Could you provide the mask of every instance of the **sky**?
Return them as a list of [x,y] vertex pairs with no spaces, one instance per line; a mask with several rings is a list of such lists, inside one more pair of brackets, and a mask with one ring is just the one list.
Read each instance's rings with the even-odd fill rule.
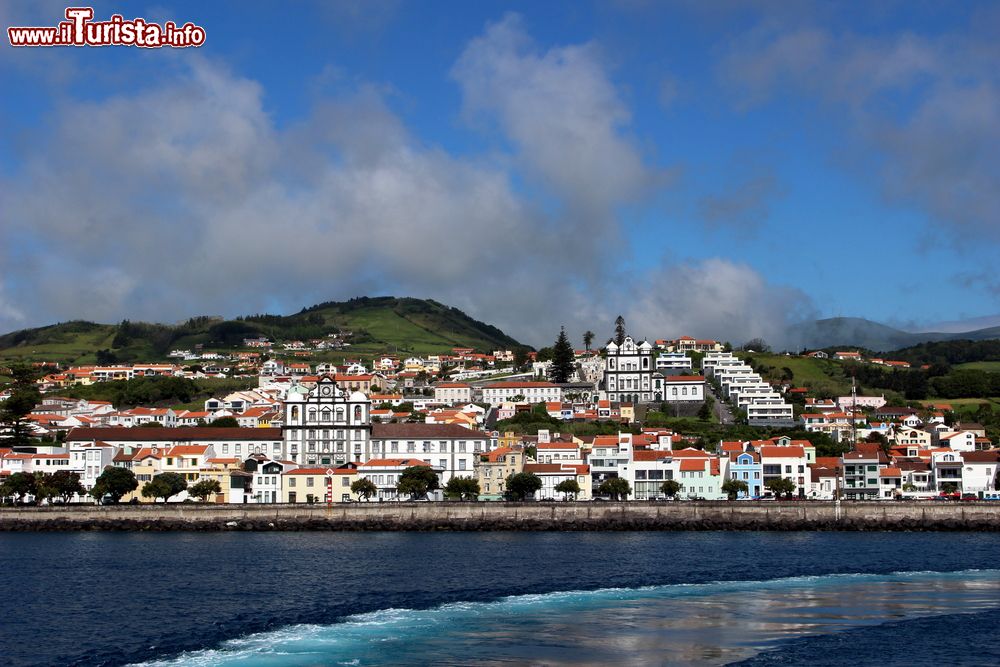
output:
[[[364,295],[415,296],[454,305],[531,345],[549,344],[563,325],[576,340],[589,328],[605,340],[622,313],[631,333],[644,338],[709,337],[740,342],[759,336],[780,343],[791,322],[854,315],[913,330],[995,321],[1000,309],[1000,277],[994,269],[1000,235],[1000,10],[996,3],[747,1],[413,2],[385,0],[314,2],[169,2],[93,3],[98,21],[113,14],[204,26],[206,43],[198,49],[76,48],[0,49],[0,332],[74,319],[176,322],[195,315],[288,314],[315,303]],[[2,25],[57,25],[66,5],[36,1],[0,3]]]

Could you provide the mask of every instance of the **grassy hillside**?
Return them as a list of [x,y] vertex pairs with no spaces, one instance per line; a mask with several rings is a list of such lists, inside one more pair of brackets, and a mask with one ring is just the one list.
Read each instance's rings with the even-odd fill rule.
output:
[[331,333],[349,331],[351,345],[342,352],[316,355],[316,360],[348,355],[353,357],[389,351],[405,354],[426,354],[449,351],[454,346],[470,347],[482,352],[521,346],[518,342],[495,327],[469,317],[460,311],[431,300],[388,297],[364,297],[344,302],[330,302],[307,308],[293,315],[252,315],[231,320],[203,317],[193,318],[180,325],[169,325],[129,322],[112,325],[75,321],[0,335],[0,363],[23,361],[50,361],[79,364],[163,360],[172,349],[190,349],[199,344],[206,350],[229,351],[242,347],[243,338],[265,336],[274,341],[305,340],[324,337]]
[[777,354],[745,353],[741,352],[737,355],[745,359],[768,381],[777,382],[788,376],[786,369],[791,372],[791,385],[809,387],[816,395],[839,396],[849,394],[851,385],[850,378],[845,376],[843,364],[834,360],[805,357],[789,357]]

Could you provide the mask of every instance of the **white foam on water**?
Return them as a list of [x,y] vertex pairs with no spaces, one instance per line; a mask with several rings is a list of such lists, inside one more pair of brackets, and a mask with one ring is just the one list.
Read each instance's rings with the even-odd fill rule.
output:
[[[850,601],[864,586],[926,584],[935,590],[978,585],[1000,587],[1000,570],[968,570],[953,572],[914,571],[885,574],[853,573],[791,577],[766,580],[723,581],[628,588],[607,588],[588,591],[566,591],[510,596],[487,602],[454,602],[427,609],[385,609],[349,616],[329,625],[299,624],[228,640],[215,648],[186,652],[170,658],[140,663],[140,667],[203,667],[239,664],[268,667],[377,664],[379,652],[383,647],[397,648],[405,656],[405,649],[395,645],[455,636],[459,642],[520,617],[545,623],[555,619],[573,620],[589,613],[616,613],[621,607],[649,602],[714,607],[732,615],[730,623],[758,626],[762,644],[770,626],[788,624],[784,617],[805,608],[808,617],[811,603],[817,610],[816,619],[842,588]],[[895,606],[891,612],[874,612],[870,617],[861,612],[854,617],[840,617],[835,613],[816,625],[824,632],[901,617]],[[742,658],[751,656],[763,648],[748,640],[745,630],[727,639]],[[751,598],[758,604],[764,604],[764,613],[727,611],[732,602]],[[919,607],[919,599],[905,617],[944,613],[944,607]],[[704,664],[713,664],[713,651],[706,651]],[[772,599],[775,609],[772,618],[766,616]],[[525,642],[530,642],[531,627],[525,627]],[[411,662],[422,662],[417,655],[410,654]]]

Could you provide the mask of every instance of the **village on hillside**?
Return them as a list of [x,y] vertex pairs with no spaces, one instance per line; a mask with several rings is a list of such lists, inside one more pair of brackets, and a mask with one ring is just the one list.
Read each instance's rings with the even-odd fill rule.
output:
[[[416,500],[791,500],[1000,499],[1000,456],[985,428],[948,403],[908,400],[910,362],[885,359],[850,349],[770,356],[762,340],[735,350],[726,342],[691,338],[635,340],[619,318],[614,336],[601,348],[592,348],[594,334],[586,332],[583,349],[574,349],[563,331],[551,349],[479,351],[455,346],[449,353],[407,356],[387,353],[335,363],[310,363],[310,353],[343,341],[247,339],[232,353],[173,350],[169,362],[66,366],[44,361],[7,370],[13,381],[3,388],[0,416],[5,428],[0,455],[0,500],[35,504],[99,502],[326,503]],[[796,379],[813,363],[852,365],[850,384]],[[867,396],[858,391],[858,378],[874,366],[906,385]],[[197,381],[231,388],[196,400],[178,401],[174,390]],[[87,398],[113,386],[115,400]]]

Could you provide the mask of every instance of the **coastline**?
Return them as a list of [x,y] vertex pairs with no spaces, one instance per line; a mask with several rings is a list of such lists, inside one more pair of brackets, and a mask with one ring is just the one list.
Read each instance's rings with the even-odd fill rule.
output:
[[411,503],[363,503],[326,505],[284,504],[237,505],[183,504],[0,508],[0,532],[79,531],[457,531],[685,531],[1000,531],[1000,503],[844,502],[838,508],[834,502],[631,502],[549,502],[513,503],[461,502]]

